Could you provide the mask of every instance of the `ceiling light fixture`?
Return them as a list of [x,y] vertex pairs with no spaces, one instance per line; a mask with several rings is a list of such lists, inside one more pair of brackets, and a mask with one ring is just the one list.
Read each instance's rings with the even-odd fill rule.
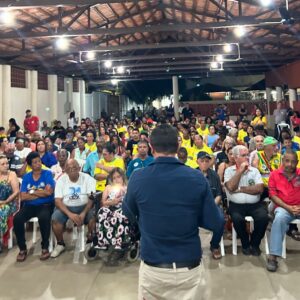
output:
[[262,5],[262,6],[266,7],[270,6],[273,1],[271,0],[260,0],[260,2]]
[[2,10],[0,13],[0,23],[6,26],[11,26],[15,25],[15,16],[11,11],[7,10]]
[[125,72],[125,68],[122,66],[118,66],[116,71],[117,71],[118,74],[124,74]]
[[117,85],[119,81],[120,80],[114,79],[111,80],[112,85]]
[[63,36],[60,36],[60,37],[56,39],[55,43],[56,47],[60,50],[67,50],[69,46],[69,40]]
[[110,60],[106,60],[104,63],[105,68],[111,68],[112,66],[112,61]]
[[218,69],[219,65],[216,61],[212,61],[210,64],[210,67],[213,69]]
[[219,62],[223,62],[223,59],[224,61],[223,55],[217,55],[216,57],[216,61]]
[[246,34],[246,30],[244,26],[238,26],[234,28],[234,34],[238,37],[242,37]]
[[86,58],[89,60],[94,60],[96,57],[96,53],[93,51],[88,51],[86,54]]
[[232,44],[225,44],[223,47],[223,49],[225,53],[229,53],[232,52],[233,48]]

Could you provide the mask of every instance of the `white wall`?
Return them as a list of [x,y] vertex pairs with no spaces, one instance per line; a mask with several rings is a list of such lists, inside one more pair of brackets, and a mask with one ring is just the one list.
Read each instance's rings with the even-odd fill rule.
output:
[[[25,116],[25,111],[30,108],[30,103],[29,98],[30,100],[30,94],[29,89],[17,88],[11,88],[11,109],[12,115],[8,117],[11,118],[15,118],[19,126],[23,127],[23,123]],[[3,124],[4,128],[8,128],[8,124]]]
[[[17,88],[11,88],[11,107],[12,115],[9,117],[14,117],[19,125],[22,127],[25,116],[25,112],[27,109],[31,109],[30,93],[29,89]],[[100,118],[102,109],[107,112],[107,108],[109,99],[109,95],[97,92],[90,94],[85,94],[84,109],[86,113],[85,117],[89,117],[95,120]],[[45,120],[51,125],[51,111],[50,94],[48,90],[38,90],[37,94],[38,98],[38,116],[41,122]],[[58,101],[57,105],[58,113],[56,119],[61,121],[64,127],[66,125],[67,119],[70,113],[66,111],[67,93],[65,92],[58,92],[57,101]],[[73,93],[72,98],[71,110],[73,106],[75,112],[80,112],[80,93]],[[124,115],[126,110],[130,110],[135,104],[129,101],[128,97],[122,97],[122,102],[120,106]],[[9,124],[0,124],[7,128]]]

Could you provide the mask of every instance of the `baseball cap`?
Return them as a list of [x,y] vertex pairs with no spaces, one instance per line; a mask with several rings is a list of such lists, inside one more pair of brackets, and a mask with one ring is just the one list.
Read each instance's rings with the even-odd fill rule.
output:
[[278,142],[275,138],[271,136],[268,136],[264,138],[263,145],[265,146],[270,145],[274,145],[278,143]]
[[197,155],[197,159],[199,159],[206,158],[211,159],[211,157],[208,153],[204,151],[200,151]]

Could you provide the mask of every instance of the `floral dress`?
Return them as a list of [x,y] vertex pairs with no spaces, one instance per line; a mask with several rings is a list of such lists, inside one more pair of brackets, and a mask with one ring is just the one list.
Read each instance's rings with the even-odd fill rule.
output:
[[[107,249],[110,245],[115,249],[122,249],[122,245],[130,242],[131,230],[132,230],[128,220],[122,213],[121,202],[117,206],[104,207],[100,207],[98,214],[98,221],[96,225],[96,231],[98,239],[98,246],[102,249]],[[115,199],[114,191],[109,192],[109,199]]]
[[[16,203],[17,202],[13,201],[3,206],[0,206],[0,236],[4,235],[8,229],[8,219],[17,209]],[[2,180],[4,181],[0,181],[0,204],[2,203],[1,202],[6,200],[13,192],[12,188],[8,180]]]

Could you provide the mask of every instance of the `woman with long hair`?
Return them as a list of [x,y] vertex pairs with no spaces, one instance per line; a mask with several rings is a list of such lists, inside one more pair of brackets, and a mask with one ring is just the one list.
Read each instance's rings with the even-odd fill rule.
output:
[[19,192],[19,182],[17,176],[14,172],[9,170],[9,165],[7,157],[4,155],[0,155],[0,254],[2,251],[2,242],[4,234],[8,231],[8,218],[16,212],[17,208],[17,200]]
[[40,156],[43,165],[44,165],[49,168],[50,168],[57,163],[57,159],[56,159],[55,155],[47,150],[47,146],[44,140],[40,140],[36,142],[36,147],[37,151]]
[[263,112],[261,108],[257,106],[256,113],[255,111],[255,116],[253,118],[251,122],[251,126],[255,127],[255,126],[259,125],[263,125],[265,129],[267,126],[267,119]]

